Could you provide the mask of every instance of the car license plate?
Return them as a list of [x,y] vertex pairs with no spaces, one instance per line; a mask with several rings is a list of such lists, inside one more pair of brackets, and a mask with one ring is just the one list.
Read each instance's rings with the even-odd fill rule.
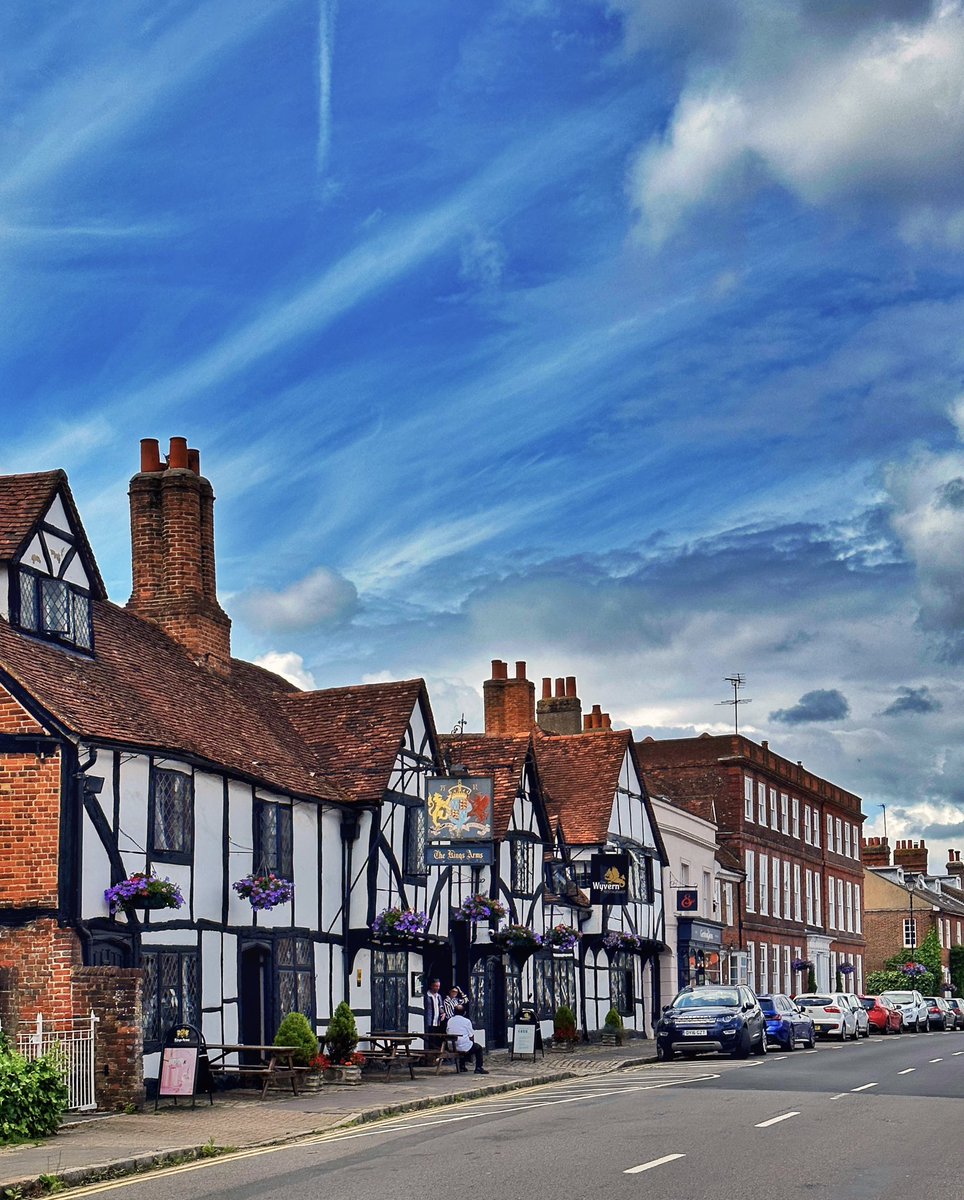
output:
[[684,1036],[685,1037],[701,1037],[706,1035],[707,1031],[702,1029],[686,1029],[682,1031]]

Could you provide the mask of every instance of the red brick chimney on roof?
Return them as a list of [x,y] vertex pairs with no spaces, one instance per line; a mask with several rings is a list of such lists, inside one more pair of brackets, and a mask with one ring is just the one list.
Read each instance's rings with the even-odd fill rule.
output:
[[189,448],[185,438],[171,438],[167,461],[162,463],[157,439],[141,440],[141,470],[131,478],[129,493],[131,510],[133,589],[127,608],[159,626],[195,658],[216,669],[227,670],[230,657],[230,620],[218,604],[216,589],[213,515],[214,495],[210,482],[200,475],[199,451]]
[[492,677],[483,684],[485,734],[505,734],[528,733],[535,723],[535,684],[526,678],[526,663],[518,660],[515,665],[515,679],[508,679],[508,665],[502,660],[492,660]]
[[589,732],[599,730],[611,730],[612,727],[610,713],[602,713],[600,704],[593,705],[591,712],[585,715],[583,723],[583,732]]
[[925,841],[899,840],[895,843],[894,856],[894,864],[902,867],[905,871],[913,873],[926,873],[928,864],[928,854]]
[[961,851],[954,849],[949,849],[946,870],[946,874],[958,877],[955,886],[960,888],[964,887],[964,863],[961,859]]
[[582,727],[581,702],[577,695],[576,677],[560,677],[555,680],[555,693],[553,693],[551,678],[544,678],[542,682],[542,697],[538,702],[536,708],[536,719],[540,727],[547,732],[562,734],[570,734],[579,733]]
[[875,836],[862,840],[862,859],[865,867],[889,867],[891,863],[891,853],[888,838]]

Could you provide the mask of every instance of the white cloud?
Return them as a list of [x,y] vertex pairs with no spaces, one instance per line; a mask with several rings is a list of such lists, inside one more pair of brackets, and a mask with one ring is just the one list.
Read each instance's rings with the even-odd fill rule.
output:
[[964,154],[964,15],[958,0],[938,6],[928,20],[920,20],[921,5],[894,6],[894,21],[849,5],[850,23],[844,30],[815,5],[748,5],[734,2],[728,6],[739,32],[711,64],[694,50],[689,74],[664,137],[643,149],[632,176],[633,197],[643,215],[647,235],[659,243],[698,205],[726,202],[750,183],[774,179],[807,203],[821,205],[853,200],[881,203],[891,208],[907,238],[960,238],[964,232],[964,182],[958,166]]
[[315,679],[310,670],[306,669],[303,658],[300,654],[293,652],[270,651],[254,660],[255,664],[283,677],[302,690],[315,690],[317,686]]
[[255,589],[238,598],[238,605],[247,622],[259,628],[280,631],[297,631],[342,625],[353,616],[358,606],[357,590],[353,584],[335,571],[325,567],[319,567],[281,591]]

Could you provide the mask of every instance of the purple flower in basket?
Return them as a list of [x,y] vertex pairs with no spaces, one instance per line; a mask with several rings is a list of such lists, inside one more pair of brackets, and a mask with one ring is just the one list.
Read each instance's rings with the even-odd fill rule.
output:
[[792,961],[791,968],[794,971],[807,971],[813,968],[814,964],[811,960],[803,958],[797,958]]
[[912,962],[907,962],[900,969],[903,974],[913,979],[918,979],[928,973],[928,968],[923,964]]
[[424,936],[429,926],[429,916],[424,912],[393,906],[380,911],[372,921],[371,932],[377,936],[390,935],[415,938]]
[[851,975],[855,973],[855,967],[851,964],[845,963],[840,965],[838,969],[841,975]]
[[452,914],[454,920],[475,922],[481,920],[503,919],[507,914],[507,908],[498,900],[479,893],[466,898]]
[[602,937],[601,942],[606,949],[615,951],[624,950],[638,950],[642,945],[643,939],[637,934],[629,932],[610,931]]
[[271,872],[249,874],[231,885],[241,897],[249,900],[253,909],[260,910],[268,910],[290,901],[293,895],[293,886],[292,882]]
[[569,925],[561,923],[550,928],[542,937],[542,944],[563,951],[570,950],[577,944],[581,937],[581,933]]
[[126,879],[105,890],[104,895],[112,914],[122,907],[180,908],[184,902],[179,886],[167,878],[159,879],[155,874],[135,873]]

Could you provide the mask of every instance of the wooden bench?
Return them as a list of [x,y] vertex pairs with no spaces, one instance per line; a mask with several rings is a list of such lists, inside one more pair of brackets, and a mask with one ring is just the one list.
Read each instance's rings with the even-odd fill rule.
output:
[[459,1070],[460,1054],[455,1047],[456,1036],[443,1034],[432,1036],[440,1039],[439,1045],[422,1048],[413,1048],[409,1051],[414,1066],[433,1068],[436,1075],[440,1074],[442,1066],[445,1061],[451,1061],[457,1073]]
[[[229,1044],[207,1044],[210,1070],[214,1078],[223,1078],[230,1075],[262,1079],[261,1100],[265,1097],[268,1090],[274,1083],[290,1081],[293,1094],[298,1096],[297,1078],[307,1070],[294,1064],[294,1057],[298,1052],[298,1047],[280,1047],[261,1045]],[[261,1055],[261,1061],[248,1063],[242,1062],[231,1063],[224,1061],[228,1054],[247,1054],[256,1053]]]

